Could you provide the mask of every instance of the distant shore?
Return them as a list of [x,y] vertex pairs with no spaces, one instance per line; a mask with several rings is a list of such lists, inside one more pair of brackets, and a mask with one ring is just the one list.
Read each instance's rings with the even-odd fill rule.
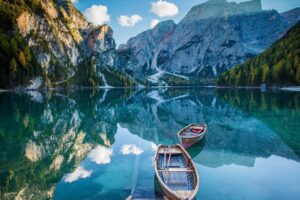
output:
[[0,93],[9,91],[10,90],[1,89],[0,87]]
[[289,91],[300,92],[300,86],[292,86],[290,87],[285,87],[279,88],[282,90]]
[[[0,93],[12,91],[56,91],[73,90],[73,91],[77,90],[98,89],[102,90],[119,89],[145,89],[166,88],[207,88],[214,89],[212,88],[219,89],[250,89],[248,90],[255,89],[260,89],[262,90],[262,88],[258,86],[222,86],[209,85],[205,86],[159,86],[143,87],[139,86],[135,87],[122,87],[118,86],[114,87],[103,87],[105,86],[97,87],[81,87],[75,88],[77,87],[66,88],[60,87],[54,88],[50,88],[28,89],[24,88],[6,89],[1,89],[0,87]],[[274,89],[286,91],[296,92],[300,92],[300,86],[298,86],[276,87],[272,86],[273,87],[267,87],[263,89],[263,90]]]
[[44,88],[33,89],[23,88],[22,87],[10,89],[0,89],[0,92],[17,91],[54,91],[73,90],[77,90],[96,89],[104,90],[117,89],[146,89],[165,88],[215,88],[217,87],[213,85],[201,86],[172,86],[163,85],[159,86],[148,86],[150,87],[142,86],[129,87],[117,86],[112,86],[104,87],[106,86],[94,87],[72,87],[68,88],[62,87]]
[[[286,87],[270,86],[265,88],[266,90],[269,89],[276,89],[286,91],[300,92],[300,86],[288,86]],[[216,86],[216,88],[220,89],[224,88],[222,89],[263,89],[259,86]]]

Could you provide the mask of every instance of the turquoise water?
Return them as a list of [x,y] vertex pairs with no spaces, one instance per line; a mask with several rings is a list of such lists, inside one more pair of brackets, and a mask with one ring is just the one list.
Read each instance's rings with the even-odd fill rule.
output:
[[153,159],[156,147],[159,143],[170,144],[179,143],[176,133],[182,127],[192,122],[206,123],[208,127],[207,136],[200,142],[188,150],[197,167],[200,178],[200,186],[196,199],[300,199],[300,93],[277,91],[262,92],[255,90],[227,90],[203,89],[168,89],[152,90],[126,90],[120,89],[61,92],[55,91],[49,93],[41,92],[13,93],[0,93],[0,199],[12,199],[17,196],[26,199],[125,199],[132,191],[136,197],[153,198],[161,198],[160,189],[154,176]]

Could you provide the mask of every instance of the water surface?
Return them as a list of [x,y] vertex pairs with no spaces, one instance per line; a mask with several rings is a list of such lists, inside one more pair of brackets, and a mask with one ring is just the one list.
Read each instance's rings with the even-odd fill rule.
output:
[[300,169],[300,93],[276,91],[261,92],[254,90],[177,89],[125,90],[121,89],[42,93],[38,92],[16,93],[0,93],[0,199],[11,199],[16,196],[28,199],[125,199],[132,191],[136,197],[160,198],[161,194],[154,175],[153,164],[154,153],[158,143],[171,144],[179,142],[176,133],[182,127],[192,122],[199,122],[208,124],[208,130],[206,138],[188,150],[197,166],[201,181],[197,199],[300,199]]

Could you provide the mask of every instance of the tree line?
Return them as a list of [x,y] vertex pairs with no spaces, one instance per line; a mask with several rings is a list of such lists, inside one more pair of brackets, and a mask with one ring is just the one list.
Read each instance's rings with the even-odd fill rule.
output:
[[218,86],[258,86],[262,84],[266,84],[270,86],[277,86],[300,85],[300,22],[298,22],[285,36],[274,44],[268,49],[263,53],[255,57],[248,60],[244,63],[236,66],[220,75],[218,78],[217,83]]

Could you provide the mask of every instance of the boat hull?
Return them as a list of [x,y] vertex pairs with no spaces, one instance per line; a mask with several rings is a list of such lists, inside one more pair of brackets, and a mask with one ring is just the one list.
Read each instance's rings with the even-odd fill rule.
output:
[[[163,150],[169,145],[160,145],[156,153],[155,160],[155,174],[162,192],[165,197],[172,200],[179,200],[183,199],[190,200],[195,199],[195,197],[199,187],[199,177],[195,166],[191,158],[182,145],[173,145],[167,148],[177,148],[177,150],[171,152],[174,157],[172,157],[171,162],[169,158],[169,164],[165,165],[165,151],[167,150]],[[185,160],[184,163],[180,163],[178,159],[182,157]],[[179,185],[185,180],[188,182],[184,182],[183,185]],[[181,175],[177,173],[183,173]],[[182,175],[184,179],[181,179]],[[159,149],[163,146],[161,150]],[[167,155],[172,155],[167,153]],[[186,180],[184,177],[186,175]],[[170,166],[170,168],[167,167]]]
[[188,129],[193,126],[196,126],[193,124],[191,124],[186,127],[180,130],[177,135],[178,135],[178,137],[182,146],[186,149],[192,146],[204,138],[206,131],[206,125],[203,125],[204,129],[203,133],[200,134],[196,136],[187,138],[183,137],[182,138],[182,133],[183,133]]
[[[159,184],[162,190],[164,196],[171,200],[181,200],[181,199],[175,196],[165,187],[164,186],[164,185],[159,182]],[[158,179],[157,175],[156,176]]]

